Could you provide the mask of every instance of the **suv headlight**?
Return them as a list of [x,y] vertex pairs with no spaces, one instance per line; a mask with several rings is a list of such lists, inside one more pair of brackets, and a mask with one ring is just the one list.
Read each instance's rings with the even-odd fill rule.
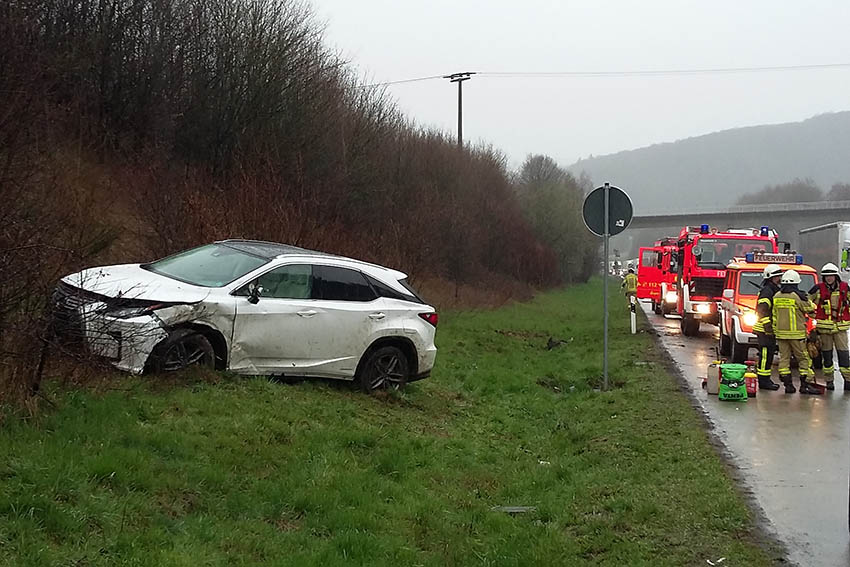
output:
[[758,321],[758,317],[756,313],[752,312],[748,312],[743,315],[742,319],[744,324],[749,327],[753,327]]
[[704,314],[708,314],[711,312],[711,308],[709,304],[697,304],[695,309],[697,313]]

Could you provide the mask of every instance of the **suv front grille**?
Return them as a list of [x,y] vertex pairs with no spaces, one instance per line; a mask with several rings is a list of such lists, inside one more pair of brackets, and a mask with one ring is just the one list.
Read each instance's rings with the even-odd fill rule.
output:
[[718,278],[696,277],[692,281],[690,296],[708,297],[710,299],[720,299],[722,295],[724,286],[724,279]]
[[52,316],[53,329],[58,337],[73,342],[80,341],[84,335],[84,329],[80,311],[81,307],[102,300],[101,296],[70,285],[60,281],[55,289],[52,298]]

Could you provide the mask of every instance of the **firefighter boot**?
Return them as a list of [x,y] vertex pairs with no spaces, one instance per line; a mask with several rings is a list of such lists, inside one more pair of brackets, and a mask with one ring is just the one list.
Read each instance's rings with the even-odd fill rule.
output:
[[800,394],[815,395],[821,395],[821,391],[810,384],[806,381],[805,377],[801,376],[800,381],[800,387],[799,392]]
[[834,380],[830,380],[826,382],[826,389],[831,391],[835,390]]
[[[770,377],[759,377],[758,382],[758,388],[761,390],[770,390],[774,391],[779,389],[780,385],[772,381]],[[850,389],[850,387],[847,388]]]
[[780,378],[784,384],[785,388],[785,394],[791,394],[795,393],[797,391],[792,382],[792,379],[790,375],[781,375]]
[[845,378],[843,382],[844,384],[844,391],[850,391],[850,378]]

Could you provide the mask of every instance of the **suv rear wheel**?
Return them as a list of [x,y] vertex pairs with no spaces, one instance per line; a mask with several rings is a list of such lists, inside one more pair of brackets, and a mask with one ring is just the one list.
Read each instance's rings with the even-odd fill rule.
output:
[[406,384],[409,376],[409,362],[403,351],[395,346],[384,346],[371,351],[362,365],[357,377],[361,387],[367,394],[376,390],[383,389],[402,390]]

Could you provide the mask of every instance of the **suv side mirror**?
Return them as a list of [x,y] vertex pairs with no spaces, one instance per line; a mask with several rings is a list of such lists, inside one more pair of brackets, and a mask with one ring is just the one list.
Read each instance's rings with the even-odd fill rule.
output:
[[734,299],[734,289],[724,289],[722,294],[723,298],[728,299]]
[[257,281],[249,283],[248,289],[249,293],[248,302],[252,304],[257,304],[261,295],[263,291],[263,287],[259,285]]

